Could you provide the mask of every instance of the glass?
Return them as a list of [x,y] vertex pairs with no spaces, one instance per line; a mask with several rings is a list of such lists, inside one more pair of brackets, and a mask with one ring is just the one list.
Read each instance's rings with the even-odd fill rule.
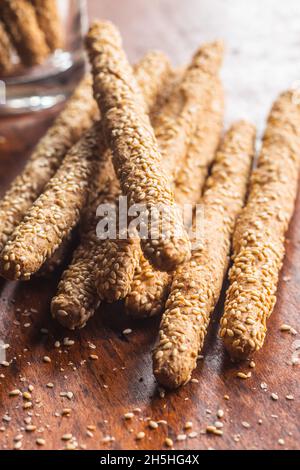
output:
[[87,25],[86,0],[56,0],[59,19],[59,24],[62,29],[63,38],[62,46],[49,54],[40,65],[28,67],[22,65],[17,53],[12,53],[13,72],[6,75],[0,72],[0,115],[16,114],[42,110],[49,108],[64,101],[71,93],[83,74],[85,65],[83,38]]

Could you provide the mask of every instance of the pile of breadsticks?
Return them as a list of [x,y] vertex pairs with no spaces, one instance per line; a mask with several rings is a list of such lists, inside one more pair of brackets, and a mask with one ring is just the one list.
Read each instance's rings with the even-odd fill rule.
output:
[[0,5],[0,76],[12,73],[19,62],[24,66],[31,66],[41,64],[54,51],[63,46],[63,30],[57,4],[57,0],[1,0]]
[[[21,175],[17,177],[0,203],[0,273],[8,280],[29,280],[32,275],[52,272],[64,259],[71,246],[75,231],[80,235],[70,263],[64,271],[51,305],[52,316],[69,329],[82,328],[102,302],[124,301],[127,314],[140,319],[163,313],[158,342],[153,354],[154,373],[159,383],[169,388],[175,388],[189,381],[200,351],[229,266],[232,245],[233,263],[229,272],[229,284],[220,330],[226,348],[232,357],[245,359],[262,347],[266,332],[266,322],[274,307],[278,278],[284,255],[284,237],[293,212],[300,164],[300,104],[290,90],[278,97],[271,110],[256,167],[252,174],[255,138],[255,127],[244,121],[236,122],[222,137],[224,97],[219,75],[223,54],[222,44],[218,42],[203,45],[195,54],[187,68],[179,71],[172,68],[166,56],[160,52],[149,52],[134,68],[130,66],[123,50],[119,33],[111,23],[96,21],[90,29],[85,41],[92,73],[86,76],[62,112],[34,150]],[[161,219],[155,226],[155,237],[139,237],[135,232],[124,234],[119,226],[115,237],[102,240],[97,237],[97,207],[106,203],[118,210],[119,195],[128,197],[128,205],[143,203],[149,213],[160,202],[170,208],[169,231],[163,234]],[[202,238],[196,237],[195,212],[184,225],[181,212],[172,209],[188,203],[203,214]]]

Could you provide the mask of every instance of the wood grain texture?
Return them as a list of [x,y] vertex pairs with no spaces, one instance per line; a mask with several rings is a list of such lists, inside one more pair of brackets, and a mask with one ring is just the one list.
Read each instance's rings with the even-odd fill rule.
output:
[[[279,331],[281,324],[286,323],[300,331],[298,306],[300,302],[298,284],[300,277],[300,197],[298,197],[295,215],[291,224],[286,245],[287,251],[279,287],[278,302],[269,324],[269,330],[265,346],[255,357],[256,368],[251,370],[247,364],[235,365],[230,362],[217,335],[222,302],[217,309],[205,346],[204,357],[193,376],[200,383],[191,383],[175,392],[160,398],[152,373],[151,355],[159,320],[137,322],[126,319],[122,305],[102,307],[85,329],[72,334],[51,321],[49,308],[58,280],[34,280],[28,283],[10,283],[0,280],[0,340],[11,345],[6,352],[10,367],[0,367],[0,421],[7,413],[12,420],[0,422],[0,449],[13,448],[15,435],[23,434],[22,449],[38,449],[35,438],[44,437],[46,445],[42,448],[57,449],[66,447],[61,438],[65,433],[72,433],[80,444],[89,449],[162,449],[166,435],[172,438],[176,449],[296,449],[299,445],[299,366],[290,364],[299,337]],[[178,62],[188,58],[195,46],[209,36],[214,38],[228,35],[226,20],[222,31],[218,21],[211,18],[218,12],[209,10],[218,2],[189,0],[188,4],[193,11],[187,10],[179,0],[143,1],[94,0],[89,2],[91,15],[111,19],[119,24],[132,60],[136,59],[150,47],[165,45],[164,49]],[[0,121],[0,174],[1,194],[23,166],[29,151],[50,124],[57,109],[47,113]],[[222,437],[204,434],[206,426],[215,423],[217,409],[224,409],[224,433]],[[17,388],[25,392],[29,384],[34,386],[32,397],[33,409],[24,410],[22,397],[8,397],[8,392]],[[166,420],[168,424],[160,424],[158,430],[150,430],[145,420],[148,416],[155,420]],[[38,429],[31,433],[24,431],[24,419],[30,412],[33,423]],[[54,348],[54,342],[66,337],[73,339],[76,344],[68,347]],[[176,443],[176,435],[197,431],[199,436]],[[137,407],[142,410],[130,421],[125,421],[123,415]],[[244,381],[236,377],[237,371],[251,371],[253,377]],[[60,417],[63,408],[72,408],[71,417]],[[145,431],[146,435],[142,441],[136,441],[135,436],[138,431]],[[182,431],[186,421],[193,421],[193,430]],[[116,439],[107,445],[102,442],[104,436],[112,436]],[[72,391],[74,396],[70,401],[59,393]],[[86,433],[88,425],[96,425],[91,438]],[[121,334],[125,328],[133,328],[130,335]],[[43,356],[50,356],[52,363],[43,362]],[[90,354],[96,354],[99,360],[90,360]],[[279,398],[276,402],[270,397],[275,392]],[[41,334],[41,328],[48,328],[48,334]],[[55,385],[52,389],[45,387],[50,381]],[[294,400],[287,400],[285,395],[294,395]],[[268,107],[256,111],[266,114]],[[262,383],[267,383],[267,391],[261,388]],[[89,343],[95,344],[96,349],[91,349]],[[239,101],[238,92],[233,105]],[[230,1],[230,9],[237,2]],[[277,439],[285,439],[281,446]],[[142,30],[146,33],[142,36],[138,34]],[[205,12],[209,20],[205,23]],[[244,422],[251,426],[246,428]]]

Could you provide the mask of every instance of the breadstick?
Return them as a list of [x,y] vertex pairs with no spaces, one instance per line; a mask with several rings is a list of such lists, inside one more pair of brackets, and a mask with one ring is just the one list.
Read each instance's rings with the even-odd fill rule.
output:
[[[167,291],[169,277],[158,271],[147,262],[142,255],[138,253],[136,244],[128,245],[120,243],[118,249],[116,243],[109,249],[110,242],[108,239],[104,259],[110,259],[109,255],[111,250],[115,253],[114,264],[118,258],[126,259],[126,270],[111,269],[111,280],[107,269],[99,269],[96,281],[97,288],[100,296],[107,301],[118,300],[128,294],[129,298],[126,302],[128,312],[138,316],[148,316],[149,312],[153,315],[159,312],[164,302],[164,296]],[[172,140],[167,137],[170,133],[172,121],[175,136],[180,136],[180,120],[178,116],[178,110],[183,102],[182,94],[184,89],[192,80],[203,89],[202,94],[198,88],[192,93],[192,89],[188,90],[190,98],[194,97],[194,106],[199,98],[202,110],[200,121],[204,127],[204,114],[208,117],[207,108],[210,101],[213,106],[212,96],[215,92],[214,105],[220,99],[219,119],[221,114],[222,102],[222,92],[218,74],[221,61],[218,42],[205,45],[198,50],[188,70],[190,72],[184,74],[176,72],[167,88],[171,90],[161,112],[166,114],[167,118],[154,119],[154,126],[155,132],[159,137],[158,141],[161,148],[166,148],[166,140],[171,148]],[[170,150],[163,159],[162,163],[173,181],[177,170],[178,162],[174,159],[174,155]],[[197,158],[201,158],[202,166],[204,162],[202,152],[209,152],[210,146],[216,145],[216,136],[212,139],[212,129],[205,140],[202,139]],[[145,276],[140,268],[137,273],[137,282],[133,284],[132,274],[135,266],[137,270],[138,257],[141,259],[141,263],[145,271]],[[216,108],[210,116],[211,129],[215,120]],[[181,165],[186,155],[185,148],[181,147]],[[214,151],[210,156],[206,154],[207,161],[211,161]],[[115,286],[117,286],[118,299],[114,294]],[[195,151],[192,151],[191,158],[196,159]],[[195,169],[195,177],[199,176],[199,169]],[[189,196],[190,200],[195,193],[195,189]],[[196,166],[195,162],[190,165],[191,169]],[[208,75],[207,70],[213,70],[212,74]],[[125,245],[126,251],[124,255],[122,249]],[[160,126],[166,126],[164,132]],[[170,100],[176,103],[171,106]],[[97,265],[101,267],[101,259]],[[118,288],[120,283],[123,289]],[[173,109],[174,115],[170,114]],[[129,250],[133,251],[131,256]],[[181,204],[182,200],[177,200]]]
[[49,54],[49,49],[46,42],[44,33],[40,30],[34,8],[30,3],[24,0],[2,0],[0,14],[1,18],[4,22],[9,33],[12,41],[24,65],[29,66],[41,64]]
[[298,184],[298,177],[300,166],[300,107],[296,97],[291,91],[281,94],[274,104],[269,116],[257,167],[252,176],[248,201],[238,220],[233,239],[233,265],[229,274],[230,285],[227,291],[224,315],[221,321],[220,335],[223,339],[225,346],[232,358],[245,359],[263,346],[267,330],[266,323],[274,308],[279,275],[284,256],[284,241],[286,232],[293,213]]
[[36,277],[43,278],[50,278],[56,270],[62,266],[67,260],[69,255],[72,251],[74,243],[74,237],[72,233],[65,239],[53,254],[50,258],[48,258],[36,274]]
[[69,266],[64,272],[61,280],[59,284],[56,296],[52,299],[51,308],[52,316],[64,326],[70,329],[80,328],[84,327],[89,318],[93,316],[100,303],[100,299],[95,290],[95,270],[97,254],[99,247],[99,241],[96,234],[96,227],[97,221],[95,216],[98,205],[102,203],[114,202],[120,190],[117,178],[116,179],[110,157],[103,164],[99,166],[99,170],[103,183],[99,182],[99,188],[96,193],[90,193],[95,197],[94,201],[90,201],[81,227],[81,241],[78,247],[74,252],[72,260]]
[[204,113],[212,91],[218,79],[219,72],[223,58],[223,44],[219,42],[214,42],[205,44],[197,50],[178,87],[174,88],[172,93],[154,123],[154,126],[157,130],[156,134],[167,173],[172,175],[175,181],[182,164],[182,159],[187,153],[191,140],[195,135],[199,123]]
[[[98,251],[97,268],[95,283],[98,293],[101,299],[111,303],[125,298],[130,293],[135,272],[137,270],[142,271],[138,268],[140,262],[144,267],[148,266],[148,272],[151,270],[156,271],[144,257],[141,248],[139,238],[130,236],[125,239],[118,238],[114,240],[109,239],[102,241]],[[151,121],[158,111],[157,106],[162,106],[168,98],[168,95],[178,81],[180,74],[169,69],[168,74],[164,81],[157,82],[157,87],[161,84],[160,94],[157,98],[157,104],[151,110]],[[163,279],[170,277],[162,272],[156,276]],[[143,84],[139,82],[142,90],[144,89]]]
[[61,19],[58,11],[57,0],[31,0],[35,8],[36,13],[37,17],[38,23],[45,36],[48,47],[52,51],[63,47],[64,39]]
[[[97,220],[95,216],[97,208],[100,204],[115,204],[120,193],[120,186],[113,167],[111,153],[108,149],[94,177],[88,203],[84,211],[81,223],[81,242],[77,250],[75,250],[72,262],[65,272],[59,285],[57,294],[52,301],[51,309],[53,317],[66,327],[71,329],[83,327],[89,318],[93,315],[99,304],[99,298],[95,288],[95,275],[99,257],[105,253],[105,242],[98,239],[96,233]],[[170,71],[170,63],[166,56],[159,52],[149,52],[140,62],[135,69],[136,77],[145,99],[145,103],[149,110],[156,109],[156,103],[161,101],[164,90]],[[123,261],[122,267],[126,270],[125,262],[127,258],[123,257],[117,259],[120,270]],[[112,290],[116,295],[120,285],[112,285]],[[109,268],[116,269],[116,263],[112,263]],[[113,254],[109,253],[109,263],[112,259]],[[128,245],[132,242],[126,241]],[[138,245],[140,251],[139,240]]]
[[[171,292],[168,298],[160,327],[159,342],[153,354],[153,363],[154,373],[159,383],[168,388],[175,388],[189,381],[193,370],[196,366],[198,353],[202,349],[211,314],[218,300],[229,261],[231,235],[233,230],[236,218],[243,205],[254,152],[255,132],[253,127],[247,123],[242,121],[233,125],[225,137],[222,145],[216,156],[216,160],[213,166],[212,174],[208,180],[202,201],[203,217],[201,228],[203,232],[203,240],[199,240],[195,234],[195,248],[192,254],[192,259],[177,269],[174,275],[171,288]],[[196,225],[193,231],[196,235]]]
[[[94,93],[103,117],[104,130],[108,143],[112,150],[114,167],[120,180],[122,191],[128,198],[128,206],[143,203],[148,214],[152,214],[153,210],[160,208],[160,213],[153,229],[152,219],[147,222],[148,233],[147,238],[141,240],[142,249],[155,265],[165,270],[171,270],[190,256],[190,246],[188,237],[183,226],[181,216],[176,209],[173,195],[168,176],[161,167],[161,157],[156,139],[146,112],[143,98],[121,45],[121,39],[119,33],[112,24],[103,22],[95,22],[90,29],[86,42],[94,78]],[[169,215],[168,231],[163,230],[163,221],[160,214],[164,211]]]
[[11,238],[5,246],[0,256],[0,273],[9,280],[27,280],[40,269],[47,258],[51,257],[79,220],[81,211],[87,199],[88,189],[91,176],[95,170],[98,154],[102,155],[101,143],[99,142],[100,124],[96,122],[71,149],[64,159],[55,176],[51,178],[43,193],[33,204],[20,224],[15,230]]
[[222,130],[224,111],[224,91],[220,81],[217,77],[214,81],[210,79],[210,89],[208,93],[207,100],[203,107],[202,114],[198,121],[198,126],[194,136],[193,135],[188,150],[186,160],[182,166],[175,182],[175,199],[178,205],[190,204],[193,205],[199,201],[208,173],[210,167],[214,159],[217,148],[220,140]]
[[[214,80],[209,80],[210,92],[207,92],[207,100],[203,105],[203,110],[202,115],[198,122],[198,127],[195,134],[192,138],[187,153],[187,157],[176,180],[174,190],[176,203],[181,206],[185,204],[189,204],[193,206],[199,201],[202,190],[208,171],[210,165],[213,160],[221,135],[224,110],[224,95],[222,86],[217,76]],[[127,313],[132,316],[142,318],[157,315],[162,312],[170,288],[171,278],[163,272],[156,270],[142,257],[139,268],[137,268],[131,287],[131,289],[126,298],[125,304]],[[192,223],[186,219],[185,219],[185,223]]]
[[125,303],[126,313],[132,317],[141,318],[151,317],[161,313],[169,293],[172,278],[170,274],[166,272],[156,270],[142,254],[140,257],[139,263],[134,274],[133,280],[131,284],[130,291],[126,296]]
[[76,143],[86,129],[90,127],[98,114],[97,106],[92,96],[91,85],[91,79],[88,75],[78,87],[64,109],[44,136],[40,141],[30,157],[23,171],[14,181],[2,200],[0,200],[0,252],[14,230],[22,220],[26,212],[41,193],[50,179],[55,173],[62,161],[65,155],[72,145]]
[[0,21],[0,76],[7,74],[12,70],[13,66],[11,58],[11,52],[12,48],[10,39],[7,33],[4,25],[2,21]]

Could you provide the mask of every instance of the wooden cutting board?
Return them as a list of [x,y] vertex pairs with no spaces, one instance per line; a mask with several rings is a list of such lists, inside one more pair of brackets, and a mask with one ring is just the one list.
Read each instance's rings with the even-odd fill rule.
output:
[[[81,449],[162,449],[167,436],[173,439],[175,449],[296,449],[299,445],[299,366],[292,364],[292,357],[296,357],[299,336],[280,331],[280,326],[285,322],[300,332],[299,304],[300,254],[300,198],[298,198],[295,215],[291,224],[286,245],[287,252],[279,286],[278,301],[271,319],[265,347],[255,358],[256,367],[251,370],[247,364],[233,365],[227,356],[217,335],[218,321],[222,312],[222,301],[215,312],[204,349],[204,356],[193,376],[195,380],[178,391],[160,396],[151,371],[151,354],[159,324],[158,320],[134,322],[125,317],[122,305],[102,306],[84,330],[74,333],[62,329],[50,318],[49,305],[58,281],[58,276],[50,281],[36,280],[26,283],[10,283],[0,280],[0,340],[9,345],[7,355],[8,367],[0,367],[0,449],[13,448],[15,438],[22,434],[22,449],[39,449],[36,438],[45,439],[44,449],[58,449],[66,447],[62,435],[72,433]],[[264,35],[259,28],[262,23],[258,9],[262,2],[252,1],[248,11],[241,10],[241,2],[158,0],[94,1],[89,1],[90,15],[113,19],[121,29],[126,47],[132,60],[138,59],[148,48],[161,47],[178,63],[188,59],[195,47],[203,40],[224,37],[230,44],[224,76],[228,97],[227,122],[247,110],[260,128],[269,106],[282,85],[289,86],[296,77],[293,65],[293,27],[288,28],[290,36],[284,42],[288,52],[269,57],[270,72],[265,54],[275,46],[270,40],[268,27]],[[30,150],[50,124],[57,110],[48,113],[0,121],[0,179],[1,194],[22,167]],[[206,426],[216,422],[218,410],[223,410],[223,437],[205,434]],[[7,396],[14,389],[27,390],[30,385],[34,387],[31,393],[32,408],[22,409],[26,399]],[[277,11],[265,17],[274,16],[272,26],[277,30],[286,18]],[[165,421],[156,429],[149,429],[147,418]],[[37,429],[30,433],[25,431],[25,418],[30,418]],[[247,380],[236,378],[237,371],[251,371],[253,376]],[[256,15],[258,32],[246,27],[251,23],[251,15]],[[286,65],[286,76],[272,74],[282,64]],[[261,46],[258,51],[251,42],[254,34],[259,39]],[[300,19],[300,11],[294,1],[295,9],[289,16]],[[125,422],[124,414],[134,410],[134,419]],[[62,416],[63,408],[71,408],[70,417]],[[136,440],[137,432],[146,432],[143,440]],[[74,341],[73,345],[63,346],[66,337]],[[179,434],[187,434],[186,440],[175,441]],[[121,334],[127,327],[133,330],[129,335]],[[184,430],[186,422],[192,422],[192,429]],[[43,362],[46,355],[52,359],[50,363]],[[59,348],[54,347],[56,340],[63,345]],[[98,356],[98,360],[91,360],[90,354]],[[275,43],[278,38],[273,30]]]

